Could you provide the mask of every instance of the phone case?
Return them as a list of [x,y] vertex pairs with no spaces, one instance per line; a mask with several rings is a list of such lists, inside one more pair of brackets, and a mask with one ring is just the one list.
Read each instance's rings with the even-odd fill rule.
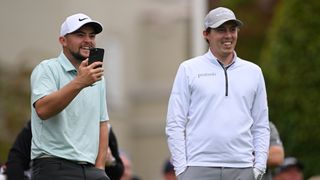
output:
[[91,50],[90,48],[89,61],[89,65],[93,63],[94,62],[99,61],[103,62],[104,54],[104,49],[102,48],[92,48]]

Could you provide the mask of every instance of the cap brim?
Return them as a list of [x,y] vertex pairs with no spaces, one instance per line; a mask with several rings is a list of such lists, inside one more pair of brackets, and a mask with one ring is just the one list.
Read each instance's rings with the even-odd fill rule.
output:
[[95,21],[90,21],[85,23],[81,25],[79,25],[81,26],[73,30],[70,30],[72,31],[65,34],[68,34],[73,33],[77,31],[84,26],[89,26],[93,28],[94,29],[94,33],[96,34],[100,34],[98,33],[102,32],[103,28],[101,24],[99,22]]
[[100,34],[98,33],[102,32],[103,28],[101,24],[99,22],[95,21],[90,21],[92,22],[89,22],[83,25],[84,27],[84,25],[88,25],[92,27],[93,27],[94,30],[96,34]]
[[212,28],[216,28],[229,21],[234,21],[237,25],[238,26],[242,26],[243,25],[242,21],[241,21],[237,19],[224,19],[220,21],[219,21],[209,27]]

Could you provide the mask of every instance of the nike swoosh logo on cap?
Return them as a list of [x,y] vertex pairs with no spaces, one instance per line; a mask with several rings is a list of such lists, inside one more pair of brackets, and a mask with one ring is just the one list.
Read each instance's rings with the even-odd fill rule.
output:
[[82,21],[86,19],[89,19],[87,18],[81,18],[83,19],[80,18],[77,20]]

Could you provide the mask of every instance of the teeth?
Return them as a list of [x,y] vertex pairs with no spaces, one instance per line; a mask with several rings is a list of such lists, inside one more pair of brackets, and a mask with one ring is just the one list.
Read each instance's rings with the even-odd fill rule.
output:
[[82,49],[90,50],[89,49],[91,48],[89,47],[82,47]]

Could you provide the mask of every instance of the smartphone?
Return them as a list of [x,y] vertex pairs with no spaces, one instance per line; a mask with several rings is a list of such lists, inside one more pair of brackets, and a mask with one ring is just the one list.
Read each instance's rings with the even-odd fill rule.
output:
[[[89,65],[93,63],[94,62],[99,61],[103,62],[104,54],[104,49],[102,48],[91,48],[90,51],[88,63]],[[101,67],[100,65],[99,67]]]

